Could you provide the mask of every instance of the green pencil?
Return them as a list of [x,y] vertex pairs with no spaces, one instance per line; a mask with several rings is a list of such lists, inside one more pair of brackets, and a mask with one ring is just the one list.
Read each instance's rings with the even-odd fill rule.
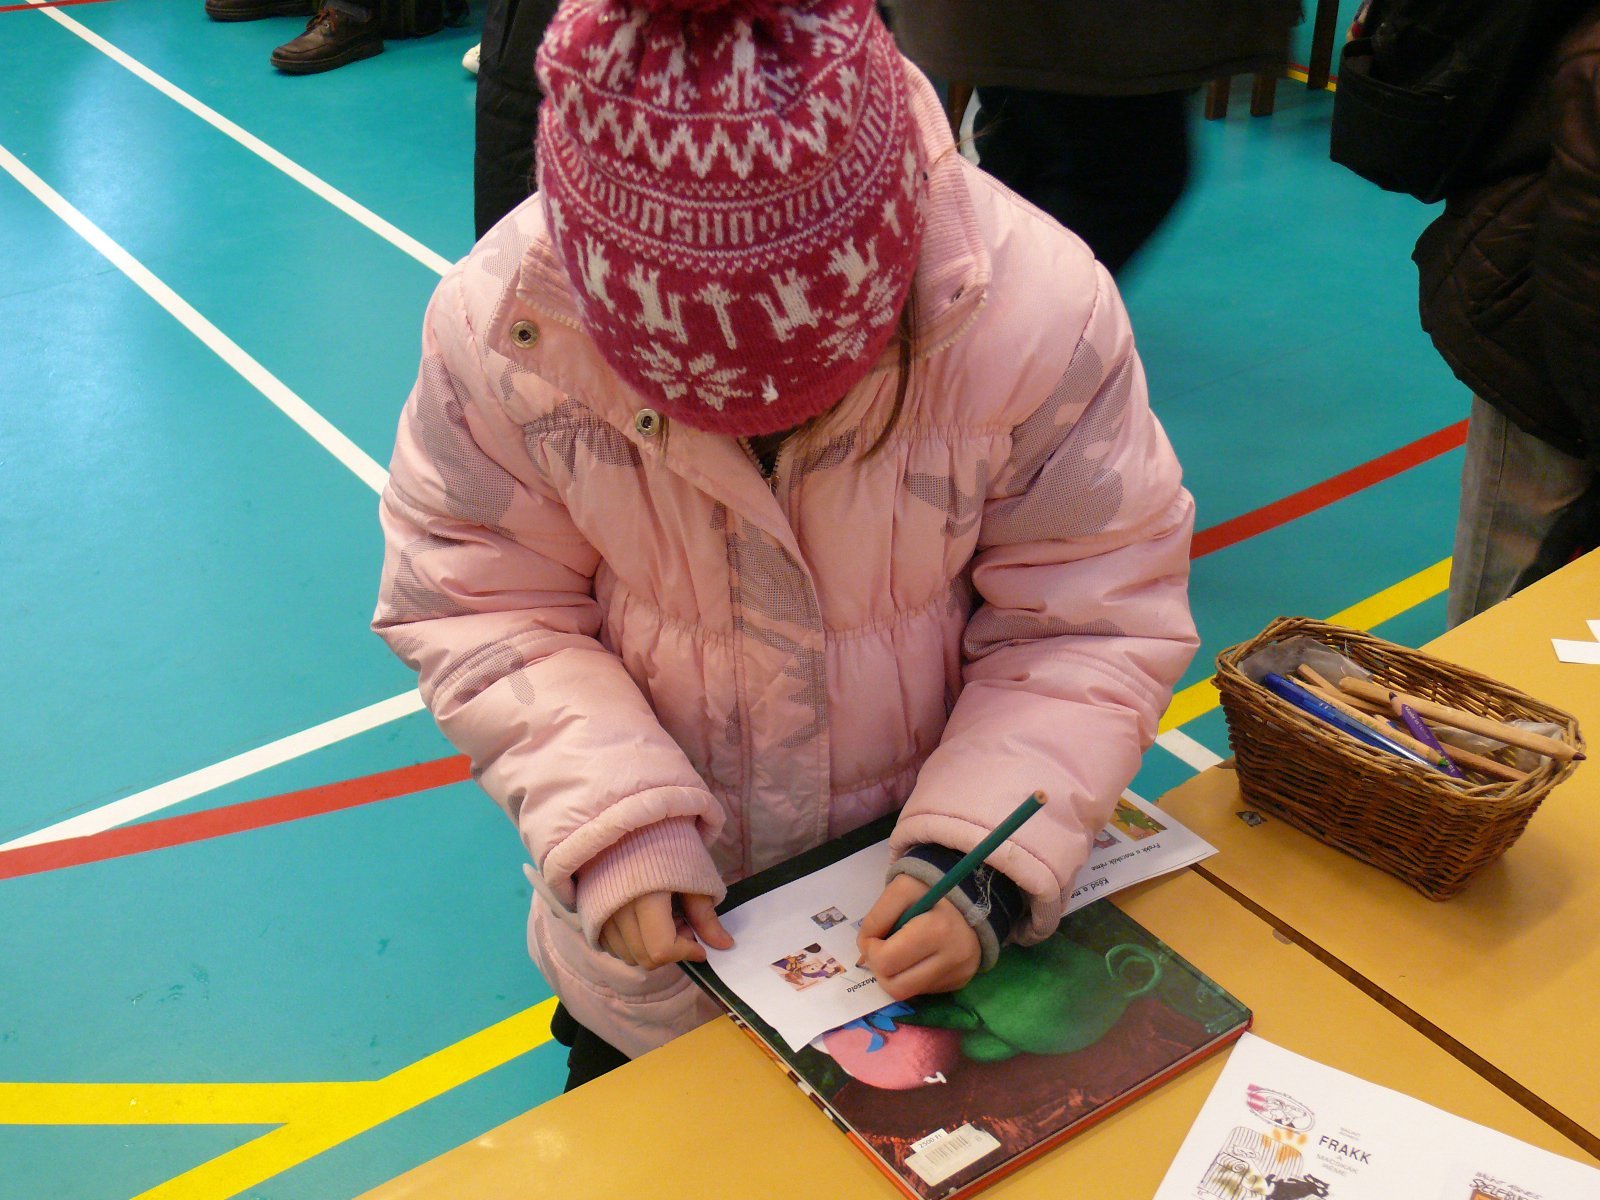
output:
[[1030,817],[1044,806],[1046,798],[1042,791],[1036,791],[1026,799],[991,833],[952,867],[922,896],[902,913],[894,925],[891,936],[913,919],[927,912],[968,876]]

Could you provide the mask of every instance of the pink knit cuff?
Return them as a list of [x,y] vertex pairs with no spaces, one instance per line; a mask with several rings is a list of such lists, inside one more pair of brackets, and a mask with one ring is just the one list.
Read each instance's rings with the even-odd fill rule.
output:
[[694,817],[669,818],[628,833],[577,871],[576,906],[589,945],[598,947],[599,931],[616,911],[638,897],[657,891],[708,895],[720,903],[727,891],[698,832]]

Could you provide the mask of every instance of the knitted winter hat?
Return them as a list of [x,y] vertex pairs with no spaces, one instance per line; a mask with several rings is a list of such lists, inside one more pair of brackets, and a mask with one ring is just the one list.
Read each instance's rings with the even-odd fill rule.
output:
[[564,0],[537,55],[543,93],[538,139],[539,186],[551,235],[573,284],[586,328],[611,366],[663,413],[705,430],[746,436],[790,428],[830,408],[864,375],[892,335],[913,275],[922,229],[923,162],[912,125],[902,59],[870,0]]

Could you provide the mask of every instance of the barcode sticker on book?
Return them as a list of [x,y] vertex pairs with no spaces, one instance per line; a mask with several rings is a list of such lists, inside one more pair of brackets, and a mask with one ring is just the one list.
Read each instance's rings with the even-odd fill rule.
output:
[[967,1124],[937,1138],[924,1138],[917,1145],[922,1148],[906,1158],[906,1165],[930,1186],[934,1186],[1000,1148],[1001,1143],[989,1133]]

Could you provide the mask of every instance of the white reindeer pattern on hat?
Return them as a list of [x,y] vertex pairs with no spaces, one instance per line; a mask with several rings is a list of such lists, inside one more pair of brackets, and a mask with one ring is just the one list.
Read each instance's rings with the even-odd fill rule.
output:
[[731,0],[721,5],[675,4],[662,0],[565,0],[539,53],[539,75],[545,91],[538,154],[540,185],[557,249],[578,295],[581,320],[611,365],[667,415],[711,430],[761,432],[796,425],[837,402],[865,372],[893,332],[914,272],[920,240],[924,150],[912,130],[906,66],[870,0]]

